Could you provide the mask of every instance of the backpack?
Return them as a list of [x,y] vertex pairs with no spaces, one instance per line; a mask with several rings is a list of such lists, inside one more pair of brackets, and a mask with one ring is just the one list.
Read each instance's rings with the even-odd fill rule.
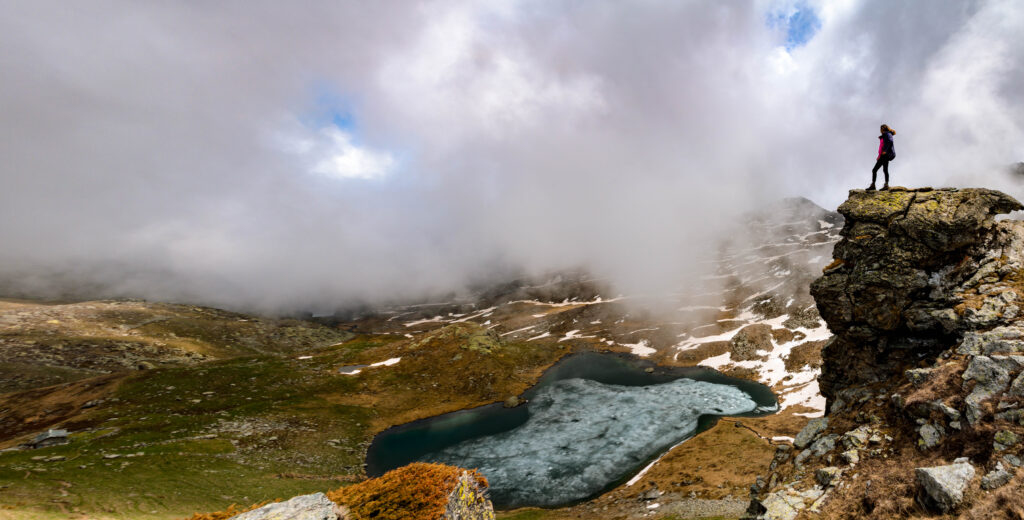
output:
[[888,139],[884,139],[884,133],[883,135],[883,139],[885,142],[885,146],[883,149],[883,154],[887,156],[887,160],[891,161],[895,159],[896,155],[894,145],[894,136],[890,133]]

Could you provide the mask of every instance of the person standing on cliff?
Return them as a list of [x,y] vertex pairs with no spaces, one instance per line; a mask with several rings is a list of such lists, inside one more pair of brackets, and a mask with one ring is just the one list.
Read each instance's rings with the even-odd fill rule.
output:
[[889,173],[888,168],[889,162],[895,158],[894,144],[893,139],[895,131],[886,124],[882,124],[880,130],[878,155],[874,166],[872,170],[872,182],[866,191],[872,191],[876,190],[876,182],[877,172],[880,167],[882,168],[885,176],[885,183],[882,188],[883,191],[889,188]]

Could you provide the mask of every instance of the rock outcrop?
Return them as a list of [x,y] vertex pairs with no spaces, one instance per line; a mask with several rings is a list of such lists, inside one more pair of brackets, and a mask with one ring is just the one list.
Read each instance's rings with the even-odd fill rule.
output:
[[297,496],[287,501],[273,503],[232,517],[230,520],[338,520],[345,517],[344,510],[329,499],[322,492],[308,495]]
[[976,473],[974,469],[965,457],[956,461],[950,465],[918,468],[914,471],[921,488],[920,501],[928,507],[944,512],[950,512],[963,501],[964,493]]
[[853,190],[838,210],[846,220],[831,263],[810,287],[820,313],[834,335],[823,349],[819,385],[828,402],[827,420],[814,420],[798,435],[793,447],[779,447],[769,475],[752,488],[751,518],[813,518],[818,511],[832,518],[900,518],[923,509],[973,518],[1001,518],[1024,512],[1024,501],[1000,489],[1019,489],[1023,477],[1020,470],[1024,429],[1024,295],[1024,222],[996,217],[1024,207],[1007,194],[985,189],[898,189],[880,192]]
[[837,209],[847,220],[833,254],[835,259],[823,276],[810,285],[820,313],[835,336],[824,349],[822,374],[818,381],[823,394],[832,402],[841,388],[887,380],[920,361],[930,361],[967,333],[986,328],[1015,317],[1019,311],[1015,288],[1024,260],[1024,223],[1013,221],[996,222],[995,215],[1024,208],[1018,201],[1000,192],[983,189],[924,189],[877,192],[851,191],[849,199]]

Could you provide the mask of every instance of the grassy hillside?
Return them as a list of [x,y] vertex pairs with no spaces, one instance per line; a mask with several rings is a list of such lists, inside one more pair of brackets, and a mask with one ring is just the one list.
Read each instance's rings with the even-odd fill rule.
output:
[[[71,444],[34,450],[0,452],[0,515],[28,510],[44,513],[79,512],[121,518],[172,518],[199,511],[330,489],[361,479],[365,450],[374,434],[391,425],[499,400],[524,391],[544,369],[568,350],[523,343],[505,343],[476,324],[466,323],[448,326],[410,339],[400,335],[365,335],[325,347],[254,355],[239,347],[231,357],[139,371],[120,372],[61,385],[5,394],[0,410],[0,448],[10,447],[53,424],[72,430]],[[184,324],[167,320],[147,325],[147,338],[159,337],[171,330],[181,342],[220,348],[222,356],[235,325]],[[364,368],[358,375],[343,375],[337,369],[352,365],[366,365],[400,357],[395,365]]]

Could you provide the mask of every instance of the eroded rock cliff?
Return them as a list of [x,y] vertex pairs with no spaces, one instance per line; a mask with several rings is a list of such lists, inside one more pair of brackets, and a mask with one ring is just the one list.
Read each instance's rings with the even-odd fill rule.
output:
[[854,190],[838,210],[846,219],[832,262],[810,288],[820,312],[834,336],[823,349],[823,366],[819,384],[828,401],[827,417],[811,422],[792,445],[779,446],[769,475],[759,479],[752,489],[751,517],[778,519],[807,518],[893,518],[952,513],[967,518],[1024,518],[1024,498],[1020,497],[1024,404],[1024,285],[1024,222],[996,217],[1024,207],[1015,198],[989,189],[927,189],[874,192]]
[[854,190],[838,210],[847,220],[833,254],[835,260],[810,287],[819,310],[835,337],[826,347],[823,370],[819,382],[823,394],[832,402],[840,389],[859,384],[884,381],[899,373],[905,365],[932,360],[967,332],[987,328],[1017,318],[1016,289],[1021,283],[1021,269],[1024,264],[1024,223],[1012,220],[996,221],[994,216],[1023,208],[1018,201],[1000,192],[982,189],[915,190],[872,192]]

